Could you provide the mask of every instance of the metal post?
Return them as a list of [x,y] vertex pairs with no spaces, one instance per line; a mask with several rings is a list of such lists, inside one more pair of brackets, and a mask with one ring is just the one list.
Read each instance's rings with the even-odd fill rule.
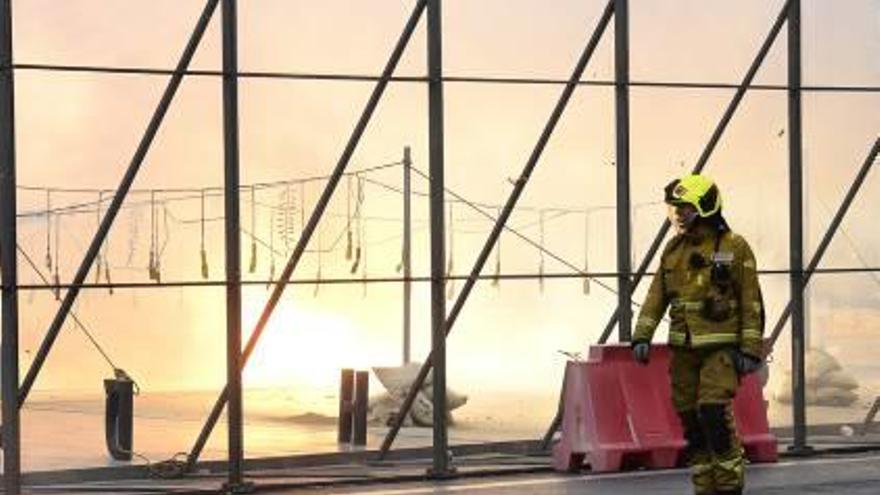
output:
[[17,294],[18,276],[17,272],[16,179],[14,119],[14,73],[12,67],[12,21],[11,0],[1,0],[0,5],[0,276],[2,280],[2,341],[0,351],[0,362],[2,369],[0,392],[2,399],[3,483],[6,494],[19,494],[21,481],[20,448],[20,418],[18,404],[19,363],[18,358],[18,299]]
[[[803,282],[805,288],[808,284],[815,269],[816,269],[848,210],[860,189],[867,175],[880,154],[880,137],[874,143],[842,202],[818,246],[805,271]],[[768,340],[770,348],[774,346],[780,336],[785,324],[792,313],[793,306],[792,301],[789,301],[776,323]]]
[[801,108],[801,0],[792,0],[789,5],[788,18],[788,92],[789,162],[789,221],[790,289],[792,305],[792,337],[791,342],[794,443],[791,447],[792,452],[803,454],[808,453],[806,425],[806,405],[804,316],[803,232],[802,122]]
[[354,396],[350,415],[352,423],[351,444],[358,446],[365,446],[367,434],[367,418],[369,394],[369,371],[356,371],[354,379]]
[[105,441],[108,451],[114,459],[128,461],[132,460],[133,440],[133,405],[134,383],[126,376],[104,380],[105,396]]
[[[787,0],[780,12],[770,32],[765,40],[714,131],[691,173],[700,173],[706,165],[747,91],[779,33],[786,19],[790,0]],[[668,219],[665,219],[632,279],[631,290],[635,290],[647,271],[650,264],[660,247],[671,225]],[[607,341],[620,317],[619,307],[609,320],[598,341],[601,345]]]
[[[359,119],[317,202],[313,211],[301,233],[300,237],[265,306],[243,350],[240,363],[241,368],[245,366],[281,297],[286,286],[289,281],[321,219],[344,172],[379,102],[416,27],[428,0],[419,0],[413,10]],[[225,386],[216,401],[187,459],[187,470],[193,469],[216,423],[219,419],[228,399],[229,389]]]
[[432,354],[434,358],[434,368],[432,384],[433,420],[433,464],[428,474],[432,477],[448,477],[452,472],[448,463],[448,452],[446,393],[446,362],[445,329],[446,310],[444,294],[445,281],[444,270],[446,263],[444,213],[444,158],[442,54],[441,0],[429,0],[427,8],[427,19],[429,134],[430,207],[431,243],[431,290]]
[[352,405],[354,394],[354,381],[355,373],[353,369],[346,368],[341,370],[340,379],[340,389],[337,425],[337,443],[347,443],[351,442],[352,430]]
[[18,400],[19,408],[23,404],[40,371],[56,339],[88,273],[109,231],[157,133],[203,35],[215,10],[219,0],[208,0],[184,51],[141,140],[136,151],[95,235],[48,330],[20,388]]
[[628,0],[615,0],[615,85],[616,107],[616,140],[617,198],[616,202],[617,224],[618,311],[619,315],[619,342],[628,342],[631,338],[632,329],[631,325],[632,315],[631,301],[632,297],[631,280],[631,236],[629,158],[630,145],[629,134],[629,53]]
[[243,414],[240,360],[241,356],[241,277],[239,175],[238,71],[237,60],[237,0],[223,0],[222,7],[224,153],[225,187],[224,195],[225,205],[226,332],[227,340],[227,387],[229,391],[228,420],[228,453],[229,463],[227,489],[235,492],[243,483]]
[[[445,335],[449,334],[497,241],[540,158],[574,91],[578,85],[582,75],[613,15],[614,0],[609,0],[600,19],[576,65],[574,70],[556,104],[528,160],[514,186],[475,262],[469,275],[445,321]],[[435,355],[432,350],[423,364],[381,446],[378,458],[384,459],[414,401],[417,393],[422,386],[432,366]],[[432,172],[430,179],[433,186],[435,178]]]
[[403,169],[403,237],[402,260],[404,281],[403,286],[403,365],[409,364],[411,360],[411,298],[412,294],[411,271],[411,237],[412,233],[411,216],[411,170],[412,164],[410,147],[406,146],[404,150]]

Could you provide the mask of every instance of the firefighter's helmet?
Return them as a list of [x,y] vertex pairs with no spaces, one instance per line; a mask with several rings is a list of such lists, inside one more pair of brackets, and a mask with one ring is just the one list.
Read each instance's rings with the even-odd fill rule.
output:
[[713,181],[704,175],[692,174],[674,180],[665,187],[665,202],[672,205],[690,204],[695,207],[700,217],[705,218],[712,216],[721,210],[722,200],[719,189]]

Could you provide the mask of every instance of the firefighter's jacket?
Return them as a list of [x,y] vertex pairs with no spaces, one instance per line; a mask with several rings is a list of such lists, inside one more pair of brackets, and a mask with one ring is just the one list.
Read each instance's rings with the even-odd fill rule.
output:
[[664,250],[658,272],[654,278],[637,320],[633,340],[649,342],[658,324],[669,306],[669,345],[675,347],[701,348],[722,345],[738,346],[742,352],[757,357],[763,357],[763,308],[754,255],[745,239],[730,231],[719,233],[712,228],[700,225],[691,232],[680,234],[669,241]]

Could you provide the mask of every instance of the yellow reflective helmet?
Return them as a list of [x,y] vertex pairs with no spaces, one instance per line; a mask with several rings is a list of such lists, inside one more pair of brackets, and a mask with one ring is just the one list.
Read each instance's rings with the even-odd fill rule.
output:
[[697,174],[691,174],[674,180],[665,187],[665,202],[672,205],[690,204],[695,207],[700,217],[706,218],[720,212],[722,204],[721,194],[717,186],[712,180],[705,176]]

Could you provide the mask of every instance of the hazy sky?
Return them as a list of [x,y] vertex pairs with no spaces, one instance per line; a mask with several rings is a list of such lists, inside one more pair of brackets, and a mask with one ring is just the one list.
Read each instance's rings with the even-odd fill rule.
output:
[[[166,82],[166,77],[21,72],[16,73],[18,180],[24,185],[115,189]],[[580,350],[598,334],[613,309],[615,296],[595,286],[588,298],[573,281],[547,281],[543,295],[535,282],[505,282],[499,291],[481,283],[457,325],[451,344],[452,383],[478,373],[489,376],[486,387],[548,386],[562,373],[557,349]],[[20,0],[14,3],[15,62],[173,68],[204,3],[193,0]],[[151,388],[216,386],[224,380],[222,289],[89,292],[77,308],[122,364]],[[252,384],[328,383],[340,365],[388,365],[400,360],[400,307],[398,286],[355,287],[297,288],[274,321],[249,379]],[[239,3],[241,70],[379,74],[414,2],[252,0]],[[449,0],[444,3],[444,62],[447,75],[568,77],[605,3],[597,0]],[[240,82],[242,181],[248,183],[327,174],[335,163],[371,90],[371,84],[247,79]],[[637,80],[739,82],[781,7],[782,1],[633,0],[631,8],[632,79]],[[527,158],[560,92],[560,86],[446,85],[447,184],[459,194],[490,204],[501,204]],[[784,268],[787,263],[787,156],[785,92],[755,92],[747,97],[707,169],[721,183],[731,224],[750,238],[764,268]],[[590,86],[577,90],[521,202],[531,209],[516,214],[512,222],[537,241],[541,207],[593,208],[614,203],[614,91]],[[662,185],[694,163],[733,93],[728,90],[632,89],[632,197],[640,206],[660,199]],[[812,93],[803,96],[812,239],[820,234],[880,128],[880,95]],[[204,187],[222,185],[221,85],[217,77],[185,80],[137,180],[135,188]],[[804,0],[804,84],[880,85],[880,0]],[[415,165],[427,170],[427,105],[423,84],[391,84],[351,163],[360,168],[399,160],[405,145],[412,146]],[[545,215],[544,243],[549,249],[582,268],[587,244],[591,270],[614,269],[613,211],[590,213],[590,232],[584,237],[584,214]],[[369,276],[394,276],[399,255],[400,195],[368,184],[363,205]],[[119,215],[108,250],[115,281],[145,281],[151,217],[142,195]],[[199,239],[197,199],[169,205],[172,223],[158,235],[168,245],[162,260],[165,280],[199,279]],[[38,387],[95,387],[106,370],[71,326],[62,334]],[[880,264],[879,238],[870,217],[880,181],[873,173],[845,226],[854,243],[835,242],[830,261],[839,265]],[[489,226],[465,207],[455,206],[452,254],[455,273],[468,273]],[[865,274],[819,280],[816,297],[826,304],[877,305],[877,286]],[[95,226],[94,213],[62,217],[60,254],[62,279],[71,277]],[[55,309],[51,295],[22,296],[22,348],[35,349]],[[502,238],[503,271],[535,272],[541,260],[537,250],[511,236]],[[647,204],[634,212],[635,255],[640,257],[662,219],[663,206]],[[416,360],[429,345],[427,285],[417,285],[414,322]],[[41,265],[45,255],[46,219],[22,219],[21,243]],[[220,67],[219,9],[192,65],[201,69]],[[613,74],[613,31],[610,27],[585,74],[587,78],[609,79]],[[415,267],[417,274],[427,273],[426,201],[416,198]],[[785,33],[783,29],[757,81],[785,83]],[[424,19],[402,62],[399,73],[419,76],[425,72]],[[222,277],[222,223],[209,223],[206,240],[212,277]],[[348,277],[350,265],[339,247],[321,256],[322,277]],[[345,188],[331,204],[332,221],[320,234],[326,244],[345,228]],[[766,279],[771,315],[777,315],[788,292],[784,278]],[[246,320],[250,324],[266,298],[265,289],[246,290]],[[44,209],[45,193],[19,193],[19,212]],[[257,232],[265,241],[273,234],[267,208],[257,208]],[[295,276],[315,278],[319,257],[310,254]],[[267,278],[270,259],[262,245],[254,279]],[[94,200],[94,195],[56,195],[56,206]],[[398,187],[401,171],[392,169],[370,177]],[[281,189],[262,194],[257,203],[277,207]],[[222,215],[222,200],[208,199],[208,217]],[[307,209],[314,203],[320,185],[311,183],[305,191]],[[570,271],[546,256],[546,272]],[[27,265],[21,266],[23,283],[37,281]],[[250,238],[243,238],[243,256],[248,263]],[[413,179],[417,191],[428,190],[425,181]],[[241,206],[248,226],[251,206]]]

